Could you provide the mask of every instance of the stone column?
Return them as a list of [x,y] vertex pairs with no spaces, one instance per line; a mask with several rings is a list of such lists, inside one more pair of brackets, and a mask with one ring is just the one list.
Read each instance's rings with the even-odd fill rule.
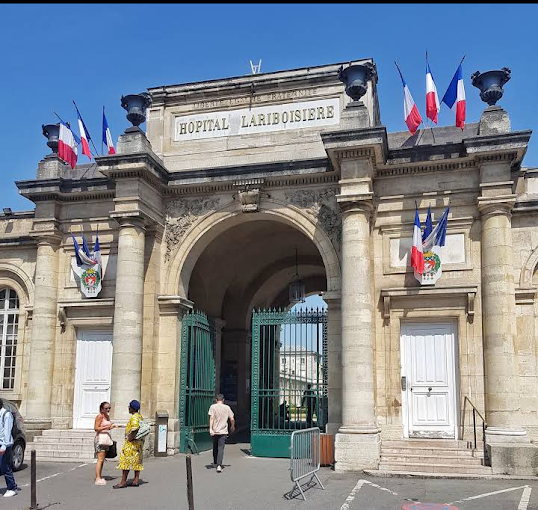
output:
[[35,276],[35,290],[33,311],[28,379],[28,386],[26,396],[26,408],[25,419],[29,422],[44,422],[44,428],[50,427],[51,415],[51,392],[52,384],[54,344],[57,330],[56,326],[58,318],[57,301],[59,262],[59,248],[61,236],[57,234],[44,237],[38,237],[38,241]]
[[482,255],[482,310],[484,342],[486,392],[486,417],[488,424],[487,434],[495,441],[502,440],[512,441],[527,435],[519,425],[520,416],[519,393],[518,389],[519,381],[515,348],[515,292],[512,260],[513,254],[511,224],[511,210],[513,202],[496,202],[479,204],[482,223],[481,251]]
[[113,349],[111,395],[112,415],[114,420],[121,422],[129,419],[128,404],[132,399],[140,400],[141,394],[143,315],[144,281],[144,257],[145,229],[143,219],[139,217],[118,217],[119,229],[116,284],[113,336]]
[[376,468],[379,460],[379,429],[376,422],[374,392],[373,328],[372,313],[370,229],[370,218],[373,207],[370,200],[356,200],[341,195],[337,197],[343,211],[342,245],[342,424],[336,437],[335,459],[337,471],[347,471],[368,468]]
[[326,430],[328,434],[335,434],[342,425],[342,336],[341,313],[341,296],[339,292],[324,292],[323,299],[328,305],[328,336],[327,340],[328,356],[328,421]]

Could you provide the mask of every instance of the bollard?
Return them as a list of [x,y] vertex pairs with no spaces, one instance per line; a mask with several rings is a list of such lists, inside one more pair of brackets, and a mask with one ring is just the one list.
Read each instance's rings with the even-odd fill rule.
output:
[[188,510],[194,510],[193,491],[192,474],[191,457],[189,453],[186,457],[187,484],[187,488]]
[[31,505],[29,510],[38,510],[36,491],[36,451],[32,449],[31,454]]

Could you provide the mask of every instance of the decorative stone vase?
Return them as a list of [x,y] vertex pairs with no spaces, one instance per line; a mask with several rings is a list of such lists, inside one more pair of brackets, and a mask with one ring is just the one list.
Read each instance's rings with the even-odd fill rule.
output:
[[358,101],[363,97],[367,90],[367,82],[371,79],[377,77],[375,66],[370,62],[363,64],[355,64],[351,65],[346,68],[340,67],[338,74],[339,79],[345,84],[347,95],[354,101]]
[[471,75],[472,85],[480,89],[480,98],[490,106],[495,105],[498,100],[500,100],[503,95],[503,85],[509,81],[511,77],[511,69],[504,67],[500,70],[496,70],[488,71],[484,73],[476,72]]
[[138,94],[132,94],[121,97],[121,106],[128,112],[126,118],[132,123],[135,128],[146,121],[146,110],[152,103],[150,95],[146,92]]
[[58,147],[59,133],[60,123],[54,124],[42,125],[42,132],[44,136],[48,139],[47,146],[51,149],[53,153],[58,153]]

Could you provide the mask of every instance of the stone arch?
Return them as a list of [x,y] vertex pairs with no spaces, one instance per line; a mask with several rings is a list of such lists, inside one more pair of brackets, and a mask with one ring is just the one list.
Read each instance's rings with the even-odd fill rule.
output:
[[333,245],[326,233],[310,216],[300,209],[288,203],[274,199],[267,198],[261,201],[258,212],[245,213],[238,209],[236,202],[231,202],[219,209],[205,216],[191,226],[184,236],[178,249],[173,257],[167,273],[164,289],[167,294],[187,297],[191,274],[198,259],[208,245],[219,235],[228,229],[245,221],[253,221],[261,219],[270,219],[293,226],[309,238],[316,245],[324,264],[327,277],[327,289],[331,291],[340,290],[341,278],[340,261]]
[[529,288],[533,287],[532,283],[533,275],[538,265],[538,246],[530,255],[524,264],[521,270],[520,278],[519,283],[520,288]]
[[34,303],[34,286],[32,281],[25,271],[23,271],[20,267],[8,262],[0,262],[0,286],[10,286],[17,292],[20,301],[26,305]]

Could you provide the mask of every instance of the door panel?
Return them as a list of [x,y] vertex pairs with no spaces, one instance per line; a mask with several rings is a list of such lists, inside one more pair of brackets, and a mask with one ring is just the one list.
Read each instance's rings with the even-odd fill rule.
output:
[[84,331],[78,331],[76,359],[75,390],[73,412],[73,428],[93,428],[95,417],[98,413],[100,403],[110,399],[112,359],[112,331]]
[[401,344],[402,354],[402,374],[407,380],[406,390],[402,389],[404,432],[404,437],[420,437],[455,438],[456,411],[455,370],[455,324],[451,323],[434,324],[430,323],[407,323],[402,328]]

